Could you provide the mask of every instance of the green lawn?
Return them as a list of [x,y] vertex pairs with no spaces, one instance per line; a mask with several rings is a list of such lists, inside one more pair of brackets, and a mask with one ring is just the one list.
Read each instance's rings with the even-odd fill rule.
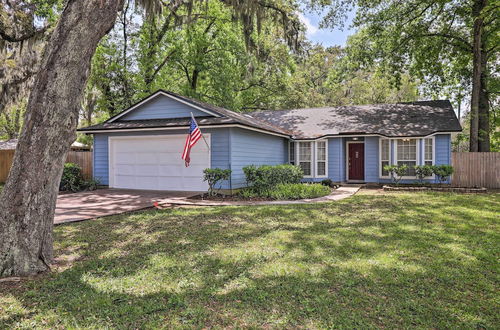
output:
[[15,285],[0,284],[0,328],[80,328],[126,327],[130,328],[183,327],[353,327],[496,328],[500,323],[499,313],[500,194],[477,195],[460,195],[439,193],[389,194],[364,192],[339,202],[310,205],[251,207],[197,208],[153,211],[55,227],[58,268],[51,274]]

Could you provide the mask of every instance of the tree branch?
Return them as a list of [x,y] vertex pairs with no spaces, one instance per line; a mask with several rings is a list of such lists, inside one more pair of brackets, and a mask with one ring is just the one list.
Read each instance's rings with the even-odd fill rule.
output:
[[48,27],[46,26],[38,30],[34,30],[30,32],[20,36],[10,35],[5,31],[3,24],[0,23],[0,38],[8,42],[16,43],[18,42],[22,42],[45,33]]
[[[462,48],[468,51],[472,51],[472,45],[466,40],[460,37],[447,33],[425,33],[427,34],[422,34],[419,36],[428,37],[438,37],[452,39],[457,41],[464,47]],[[459,46],[456,44],[455,44],[455,45]]]

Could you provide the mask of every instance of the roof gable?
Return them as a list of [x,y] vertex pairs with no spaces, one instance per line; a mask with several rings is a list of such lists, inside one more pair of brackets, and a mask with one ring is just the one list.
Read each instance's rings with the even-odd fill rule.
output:
[[120,121],[137,120],[165,119],[180,118],[187,118],[191,117],[191,113],[196,117],[220,117],[220,114],[204,108],[187,101],[172,94],[160,90],[113,117],[106,122],[113,122],[119,119]]

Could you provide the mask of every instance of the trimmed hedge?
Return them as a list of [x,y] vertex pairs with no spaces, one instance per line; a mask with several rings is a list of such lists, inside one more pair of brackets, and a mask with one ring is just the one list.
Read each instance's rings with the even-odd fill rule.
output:
[[240,191],[240,196],[244,198],[252,198],[256,197],[267,198],[277,200],[289,200],[308,199],[322,197],[330,194],[331,190],[329,187],[321,184],[315,184],[290,183],[286,184],[279,184],[267,190],[261,191],[257,191],[252,188],[247,188]]
[[257,192],[262,192],[270,189],[280,184],[299,184],[303,177],[303,172],[301,168],[297,166],[286,164],[278,165],[273,166],[267,165],[257,167],[253,165],[247,166],[243,168],[247,183],[247,185]]

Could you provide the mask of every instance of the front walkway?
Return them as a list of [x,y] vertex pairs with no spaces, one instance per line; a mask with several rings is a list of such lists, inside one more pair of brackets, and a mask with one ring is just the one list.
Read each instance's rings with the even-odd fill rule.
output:
[[337,189],[333,190],[331,194],[327,196],[311,199],[276,201],[223,201],[201,200],[188,200],[183,198],[173,199],[163,199],[158,203],[164,206],[169,205],[202,206],[233,206],[256,205],[277,205],[300,204],[306,204],[320,202],[324,202],[340,200],[351,196],[358,192],[362,185],[350,185],[340,187]]
[[330,195],[318,198],[312,199],[281,201],[225,201],[191,200],[186,198],[199,194],[199,192],[155,191],[139,190],[117,189],[102,189],[91,191],[59,195],[56,207],[54,223],[59,224],[85,220],[149,208],[156,202],[163,206],[214,206],[259,205],[273,205],[304,204],[340,200],[351,196],[359,190],[361,186],[343,186],[333,191]]
[[98,189],[98,190],[59,195],[57,200],[54,223],[59,224],[90,219],[148,208],[153,206],[153,203],[159,201],[166,199],[172,200],[181,199],[198,194],[197,192],[156,191],[117,189]]

